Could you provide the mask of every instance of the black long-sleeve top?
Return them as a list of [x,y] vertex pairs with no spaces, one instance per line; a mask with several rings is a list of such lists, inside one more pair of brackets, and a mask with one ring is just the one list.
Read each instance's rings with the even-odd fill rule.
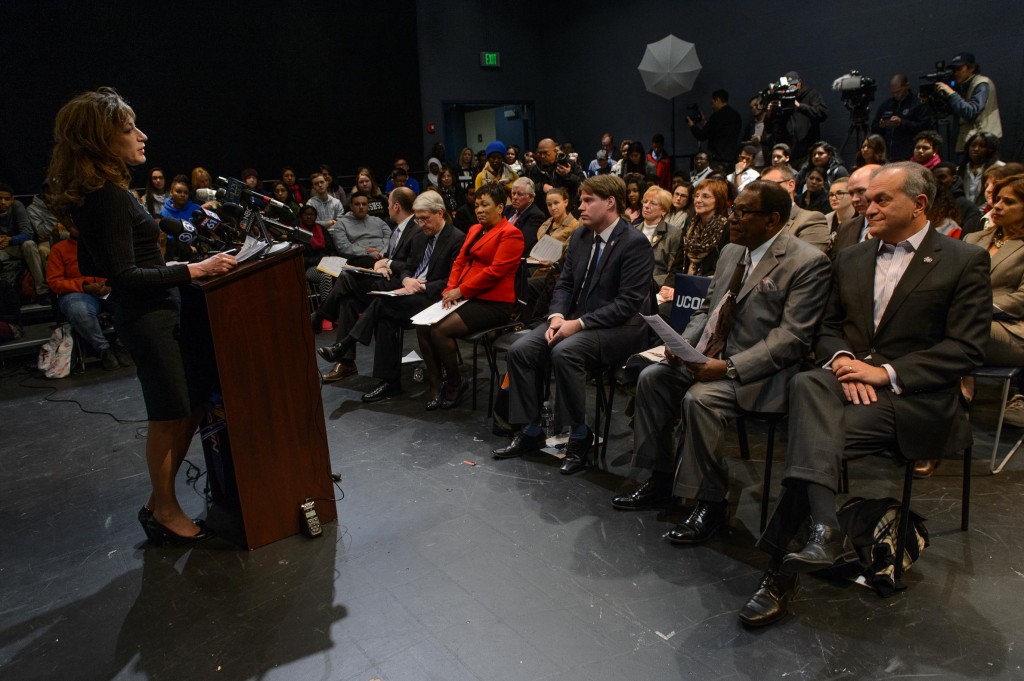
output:
[[159,225],[130,192],[108,182],[100,189],[87,195],[82,206],[72,209],[71,216],[79,234],[78,250],[80,269],[84,275],[105,277],[112,289],[112,300],[130,312],[143,312],[170,298],[169,290],[191,280],[187,265],[166,266],[159,247]]

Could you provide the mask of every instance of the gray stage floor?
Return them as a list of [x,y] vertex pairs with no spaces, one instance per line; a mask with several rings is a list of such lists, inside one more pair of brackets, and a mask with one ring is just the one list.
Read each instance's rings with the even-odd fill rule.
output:
[[[317,540],[296,536],[251,552],[220,544],[192,550],[146,547],[135,514],[147,494],[144,447],[141,399],[132,368],[107,374],[94,365],[85,374],[55,383],[10,371],[0,383],[2,454],[0,458],[0,679],[298,679],[422,681],[731,679],[1024,678],[1021,630],[1024,579],[1022,454],[999,477],[987,474],[997,390],[983,385],[975,411],[976,443],[971,531],[959,532],[961,467],[948,461],[931,480],[917,482],[914,509],[926,517],[932,543],[907,577],[908,591],[885,601],[863,588],[806,578],[787,621],[763,631],[746,631],[735,614],[756,586],[765,558],[751,547],[757,528],[762,462],[731,459],[734,511],[728,530],[708,545],[679,549],[662,539],[674,519],[655,512],[622,513],[608,503],[622,483],[631,440],[617,399],[607,470],[561,477],[552,458],[493,462],[488,451],[503,440],[492,436],[482,411],[425,412],[423,387],[407,379],[407,395],[367,407],[357,400],[374,382],[360,377],[322,389],[334,470],[344,476],[340,518]],[[852,493],[870,497],[899,496],[899,471],[883,461],[862,461],[851,465]],[[182,473],[178,493],[190,513],[205,515],[205,502]],[[52,399],[76,399],[91,411],[109,411],[127,424]],[[764,436],[754,428],[752,442],[755,460],[764,451]],[[197,442],[188,458],[202,469],[204,460]],[[1021,432],[1007,428],[1005,452]]]

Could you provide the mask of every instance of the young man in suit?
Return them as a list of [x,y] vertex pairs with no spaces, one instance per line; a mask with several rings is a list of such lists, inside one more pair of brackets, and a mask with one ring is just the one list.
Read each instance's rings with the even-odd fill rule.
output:
[[[730,244],[724,246],[708,296],[682,333],[683,339],[709,356],[706,364],[685,364],[666,350],[667,361],[644,368],[637,385],[634,418],[633,466],[653,470],[650,479],[633,492],[613,498],[613,506],[622,510],[639,510],[661,506],[673,496],[697,500],[697,506],[688,519],[669,533],[669,540],[682,545],[706,541],[726,519],[727,466],[722,458],[725,430],[741,411],[785,412],[787,385],[809,351],[826,304],[830,274],[830,260],[815,247],[781,231],[789,216],[791,202],[786,191],[773,182],[754,181],[737,196],[730,214]],[[673,425],[683,419],[686,435],[678,465]],[[731,305],[732,324],[716,323]],[[709,340],[716,330],[722,340],[716,343]]]
[[837,254],[843,249],[867,239],[868,235],[866,213],[868,203],[866,198],[866,194],[872,175],[883,166],[875,164],[867,164],[853,171],[849,178],[847,187],[850,197],[851,205],[855,212],[853,216],[842,222],[834,235],[830,256],[834,260]]
[[588,370],[608,367],[643,349],[647,327],[639,315],[650,303],[654,261],[646,236],[620,217],[626,207],[626,186],[621,178],[609,174],[584,179],[580,187],[580,218],[585,228],[573,233],[566,251],[562,273],[554,290],[548,312],[548,325],[541,324],[507,351],[510,383],[510,422],[524,425],[508,446],[493,450],[494,458],[511,458],[541,449],[546,441],[540,426],[541,386],[549,362],[552,368],[557,396],[556,422],[572,426],[562,473],[571,474],[583,470],[594,436],[585,421],[585,392]]
[[339,357],[355,346],[356,341],[367,346],[376,338],[373,368],[373,376],[382,380],[376,388],[362,396],[362,402],[376,402],[402,393],[400,329],[414,315],[438,301],[449,277],[452,266],[466,235],[444,220],[445,205],[438,192],[428,191],[416,198],[413,204],[414,216],[418,229],[412,238],[408,257],[404,262],[404,270],[388,279],[387,287],[381,290],[400,292],[399,296],[370,295],[371,302],[345,336],[336,344],[327,349]]
[[948,455],[971,444],[972,434],[960,401],[960,378],[982,363],[991,320],[991,294],[988,253],[981,248],[943,236],[930,226],[925,214],[937,188],[931,173],[918,163],[904,162],[885,166],[871,178],[867,192],[867,218],[872,238],[837,253],[829,299],[814,353],[820,368],[796,375],[790,385],[790,428],[782,495],[758,545],[772,557],[758,589],[738,615],[746,626],[769,625],[785,616],[800,573],[826,568],[853,556],[849,540],[839,527],[834,500],[843,458],[890,452],[912,460]]

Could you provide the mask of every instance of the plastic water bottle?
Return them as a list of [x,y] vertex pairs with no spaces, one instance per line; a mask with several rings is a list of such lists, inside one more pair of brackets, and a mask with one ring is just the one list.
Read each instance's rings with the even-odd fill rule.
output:
[[546,438],[550,438],[554,436],[554,416],[550,401],[544,401],[541,412],[541,424]]

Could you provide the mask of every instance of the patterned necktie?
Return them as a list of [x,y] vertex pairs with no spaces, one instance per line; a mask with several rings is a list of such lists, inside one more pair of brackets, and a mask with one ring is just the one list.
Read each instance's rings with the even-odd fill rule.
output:
[[750,261],[749,249],[738,262],[730,280],[729,289],[716,306],[709,317],[701,337],[695,349],[709,358],[718,358],[724,349],[733,321],[735,300],[747,272]]
[[414,274],[414,279],[423,279],[428,269],[430,258],[434,249],[436,236],[432,236],[428,239],[426,248],[422,259]]
[[519,211],[515,211],[514,213],[509,220],[511,224],[515,225],[519,217]]
[[400,230],[396,228],[393,231],[390,237],[387,250],[384,256],[388,258],[393,258],[395,251],[397,243],[400,237]]

